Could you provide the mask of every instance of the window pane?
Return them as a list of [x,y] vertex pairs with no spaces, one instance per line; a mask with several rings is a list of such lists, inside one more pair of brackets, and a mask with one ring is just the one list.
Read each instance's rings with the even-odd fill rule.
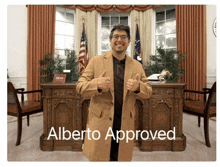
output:
[[101,50],[110,50],[111,49],[110,44],[111,43],[102,43],[101,46]]
[[102,26],[109,26],[110,22],[109,24],[109,17],[102,17]]
[[166,13],[166,19],[176,18],[175,17],[175,9],[170,9],[172,10],[167,10]]
[[101,41],[107,41],[105,42],[109,41],[110,29],[110,27],[108,26],[104,26],[106,27],[102,27],[101,32]]
[[65,49],[73,49],[74,47],[74,37],[72,37],[66,36],[65,39]]
[[156,35],[163,34],[165,33],[165,22],[159,22],[161,23],[156,23]]
[[61,35],[55,35],[55,48],[58,49],[65,49],[65,37]]
[[[155,51],[155,55],[159,55],[159,53],[156,49]],[[155,61],[150,62],[154,64],[155,64]]]
[[66,23],[62,22],[56,21],[56,29],[55,33],[58,34],[65,34],[66,29],[65,24]]
[[113,26],[119,24],[119,17],[111,17],[111,25]]
[[55,59],[59,53],[61,59],[64,59],[61,64],[65,67],[66,67],[66,62],[65,49],[75,49],[75,31],[74,16],[74,11],[73,9],[69,9],[63,8],[59,6],[56,6],[56,19],[55,42]]
[[[166,52],[168,52],[172,50],[178,51],[177,50],[176,48],[169,48],[171,49],[166,49]],[[178,54],[175,54],[175,58],[177,55]]]
[[176,31],[176,20],[170,20],[166,21],[166,34],[175,33]]
[[66,11],[65,8],[58,6],[56,6],[56,11],[60,11],[65,12]]
[[62,30],[64,31],[66,35],[69,35],[74,36],[74,25],[69,23],[66,23],[66,28]]
[[165,11],[160,11],[162,12],[157,12],[156,15],[156,21],[160,21],[165,20]]
[[[59,59],[62,60],[60,64],[62,65],[60,66],[63,66],[65,70],[66,64],[66,56],[62,53],[65,51],[61,50],[59,55]],[[58,63],[57,57],[58,59],[58,54],[56,54],[54,58],[57,63]]]
[[161,36],[156,36],[156,47],[160,47],[164,48],[165,44],[165,36],[163,35],[159,35]]
[[56,58],[59,54],[60,56],[60,58],[63,59],[65,58],[66,60],[66,57],[64,53],[64,50],[55,50],[55,56]]
[[121,15],[120,20],[120,24],[127,25],[128,25],[128,17],[122,17]]
[[177,46],[176,41],[176,26],[175,11],[175,7],[171,8],[173,9],[169,8],[168,10],[168,8],[161,11],[156,12],[156,22],[155,39],[156,43],[155,41],[156,48],[161,47],[166,50],[172,49],[176,49]]
[[59,58],[62,59],[63,59],[61,63],[61,64],[64,68],[66,65],[66,56],[64,54],[64,50],[55,50],[55,56],[54,57],[56,62],[56,59],[58,56],[59,53]]
[[56,11],[56,20],[64,21],[65,19],[65,12],[60,11]]
[[74,10],[72,9],[66,9],[66,12],[70,14],[74,14]]
[[128,50],[126,50],[126,53],[129,57],[130,55],[130,54]]
[[170,35],[166,35],[166,48],[172,48],[177,46],[176,41],[176,34],[168,34]]
[[61,64],[64,68],[65,70],[66,68],[66,56],[63,61],[62,60]]
[[72,22],[73,24],[74,20],[74,14],[70,13],[66,13],[66,21],[68,22]]
[[[101,27],[101,54],[103,54],[107,52],[111,49],[109,38],[110,32],[113,27],[114,26],[119,24],[128,25],[128,16],[124,15],[126,14],[120,14],[120,13],[116,15],[114,14],[106,14],[101,17],[101,22],[102,20]],[[126,52],[129,53],[129,51]]]
[[101,53],[102,55],[108,52],[109,51],[101,51]]

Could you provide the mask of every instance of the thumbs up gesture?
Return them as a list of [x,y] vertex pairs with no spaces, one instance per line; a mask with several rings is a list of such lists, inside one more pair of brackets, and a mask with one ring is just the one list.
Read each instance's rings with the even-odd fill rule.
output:
[[106,77],[106,71],[104,71],[99,77],[97,82],[98,86],[98,89],[100,89],[104,92],[108,91],[109,89],[110,84],[111,82],[111,78],[110,77]]
[[127,85],[127,89],[131,91],[139,91],[140,89],[140,79],[139,74],[136,74],[135,79],[136,80],[131,79],[128,79]]

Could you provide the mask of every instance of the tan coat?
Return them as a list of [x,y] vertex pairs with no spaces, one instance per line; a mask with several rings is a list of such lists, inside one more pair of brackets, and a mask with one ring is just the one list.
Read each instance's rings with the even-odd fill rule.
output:
[[[86,129],[90,128],[91,132],[98,130],[101,135],[100,139],[94,141],[90,132],[90,139],[89,141],[87,132],[84,140],[84,144],[83,151],[90,161],[109,161],[110,155],[111,141],[111,137],[109,137],[105,140],[106,135],[109,128],[113,126],[114,110],[114,85],[113,62],[112,51],[110,51],[104,55],[98,56],[94,56],[89,63],[87,67],[79,79],[76,88],[78,93],[87,96],[91,96],[91,101],[90,103],[88,116]],[[144,71],[141,64],[137,61],[133,59],[128,56],[126,56],[125,72],[124,77],[124,85],[123,106],[121,128],[125,133],[127,129],[128,130],[134,130],[134,112],[135,108],[134,106],[136,98],[138,96],[144,99],[150,98],[152,93],[152,89],[147,79]],[[132,156],[134,141],[130,140],[127,144],[125,139],[119,142],[119,150],[118,161],[130,161],[132,158]],[[110,91],[106,92],[99,93],[97,89],[97,78],[106,70],[106,77],[111,77],[112,81],[110,87]],[[136,94],[133,92],[127,90],[127,83],[128,79],[135,79],[136,74],[139,74],[140,78],[140,92]],[[93,133],[95,134],[94,138],[98,138],[97,133]]]

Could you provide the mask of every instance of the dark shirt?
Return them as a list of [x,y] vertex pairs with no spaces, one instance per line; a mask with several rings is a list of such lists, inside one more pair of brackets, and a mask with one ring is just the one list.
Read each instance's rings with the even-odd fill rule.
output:
[[121,116],[122,114],[123,98],[124,82],[124,78],[125,62],[126,59],[124,59],[119,61],[118,59],[113,56],[113,60],[114,76],[114,96],[115,94],[114,101],[115,101],[114,108],[114,119],[113,128],[119,130],[121,126]]

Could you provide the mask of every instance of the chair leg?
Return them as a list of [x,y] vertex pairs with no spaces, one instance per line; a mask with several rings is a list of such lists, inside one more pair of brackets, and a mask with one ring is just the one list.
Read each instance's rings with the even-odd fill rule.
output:
[[20,145],[22,130],[22,116],[20,115],[18,116],[18,120],[17,127],[18,125],[17,130],[17,139],[16,146]]
[[27,115],[27,126],[29,126],[29,115]]
[[200,127],[200,123],[201,119],[200,118],[202,117],[198,116],[198,127]]
[[204,132],[206,145],[207,147],[211,147],[209,137],[209,117],[204,117]]

